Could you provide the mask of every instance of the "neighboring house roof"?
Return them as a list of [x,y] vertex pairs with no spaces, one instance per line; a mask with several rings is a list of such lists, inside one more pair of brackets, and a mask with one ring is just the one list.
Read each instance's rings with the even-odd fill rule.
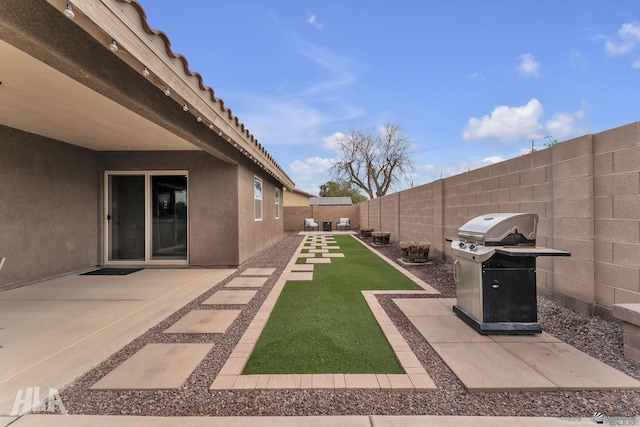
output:
[[315,205],[324,206],[351,206],[352,202],[351,197],[311,197],[310,200],[310,205],[315,206]]
[[[235,150],[290,190],[296,185],[275,160],[204,82],[200,74],[190,70],[185,56],[172,52],[167,34],[151,28],[141,4],[134,0],[102,0],[98,2],[46,0],[31,22],[48,22],[39,26],[13,20],[13,9],[31,7],[26,2],[11,0],[0,2],[0,54],[2,58],[3,102],[0,106],[0,124],[98,151],[201,150],[229,162],[237,162],[237,155],[229,156]],[[153,107],[136,97],[136,92],[144,89],[133,86],[142,75],[160,94],[166,91],[166,99],[174,102],[173,115],[189,114],[194,124],[186,131],[165,118],[159,118]],[[74,19],[66,19],[63,14],[67,3],[73,6]],[[102,46],[104,51],[81,41],[79,37],[90,38]],[[95,73],[98,64],[114,68]],[[68,39],[79,41],[72,48],[63,43]],[[159,96],[154,103],[167,105]],[[124,81],[133,73],[138,75],[131,81]],[[117,64],[110,58],[117,58],[121,62]]]
[[298,193],[297,194],[311,198],[314,197],[318,197],[315,195],[311,194],[299,189],[295,188],[291,191],[294,193]]

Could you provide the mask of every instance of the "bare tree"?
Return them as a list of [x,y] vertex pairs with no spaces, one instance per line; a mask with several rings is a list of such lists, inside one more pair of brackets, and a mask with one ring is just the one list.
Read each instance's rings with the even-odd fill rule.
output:
[[411,156],[411,141],[400,133],[401,127],[396,124],[385,124],[377,134],[353,128],[347,136],[343,134],[336,138],[340,159],[330,169],[330,173],[337,179],[344,179],[365,191],[371,199],[385,195],[387,191],[400,181],[407,179],[414,168]]

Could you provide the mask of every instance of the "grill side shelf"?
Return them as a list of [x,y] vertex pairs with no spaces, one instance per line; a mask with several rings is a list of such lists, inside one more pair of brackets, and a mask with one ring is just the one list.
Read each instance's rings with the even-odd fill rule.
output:
[[501,246],[499,247],[495,247],[495,252],[498,253],[511,256],[531,256],[535,257],[540,256],[570,256],[572,253],[564,251],[550,248],[533,246],[519,246],[517,247]]

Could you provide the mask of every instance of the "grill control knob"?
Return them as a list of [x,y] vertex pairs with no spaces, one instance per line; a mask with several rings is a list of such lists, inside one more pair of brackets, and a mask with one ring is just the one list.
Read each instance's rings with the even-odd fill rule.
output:
[[464,249],[466,246],[464,242],[460,242],[458,246],[462,249]]
[[476,245],[472,243],[473,244],[470,244],[468,248],[469,250],[474,251],[477,249]]

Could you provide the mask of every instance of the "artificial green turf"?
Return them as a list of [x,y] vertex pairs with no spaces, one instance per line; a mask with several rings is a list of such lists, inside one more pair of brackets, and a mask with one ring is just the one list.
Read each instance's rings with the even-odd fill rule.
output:
[[242,374],[321,373],[404,373],[362,295],[360,290],[381,290],[422,289],[350,236],[336,236],[335,241],[346,258],[332,258],[331,264],[316,264],[314,268],[314,279],[310,282],[299,281],[287,282]]

